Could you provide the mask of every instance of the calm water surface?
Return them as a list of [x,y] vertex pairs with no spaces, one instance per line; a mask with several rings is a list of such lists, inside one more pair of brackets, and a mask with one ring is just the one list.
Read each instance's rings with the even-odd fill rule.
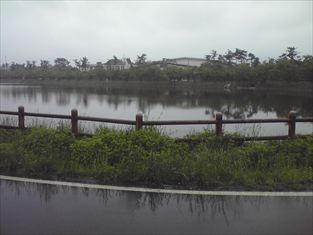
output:
[[0,234],[136,234],[270,234],[308,234],[312,234],[312,197],[274,197],[240,196],[199,196],[115,191],[111,190],[80,188],[0,180]]
[[[266,118],[287,117],[289,110],[296,110],[299,116],[313,116],[312,102],[313,98],[313,93],[293,93],[282,90],[268,91],[231,90],[227,91],[212,88],[208,89],[165,87],[144,87],[130,88],[126,85],[117,88],[109,87],[79,87],[65,88],[61,86],[55,87],[44,85],[40,86],[28,85],[10,85],[0,84],[0,110],[16,111],[19,105],[24,105],[25,111],[60,114],[70,114],[71,109],[75,108],[79,110],[79,115],[135,120],[135,114],[141,111],[144,115],[144,120],[198,120],[213,119],[216,112],[222,112],[224,119],[253,118]],[[251,124],[249,125],[224,125],[225,131],[232,132],[236,131],[248,135],[287,135],[287,124]],[[201,125],[199,126],[172,126],[160,127],[160,129],[173,136],[183,136],[190,133],[215,128],[209,125]],[[313,132],[313,125],[309,123],[298,123],[297,128],[297,134],[309,134]],[[87,122],[80,122],[81,126],[89,130],[95,129],[99,124]],[[26,125],[41,122],[41,119],[26,118]],[[122,125],[112,125],[116,128],[126,128]],[[47,119],[49,124],[56,122],[56,120]]]

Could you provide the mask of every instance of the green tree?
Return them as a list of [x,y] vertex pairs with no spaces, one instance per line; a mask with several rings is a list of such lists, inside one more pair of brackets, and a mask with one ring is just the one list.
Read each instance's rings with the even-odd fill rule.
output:
[[206,59],[209,64],[218,62],[217,55],[218,57],[217,52],[216,50],[212,50],[211,53],[211,54],[205,56]]
[[80,70],[81,70],[81,64],[80,60],[76,59],[72,60],[74,61],[76,67]]
[[26,64],[26,69],[30,70],[36,68],[36,61],[27,61]]
[[259,58],[254,55],[253,53],[249,53],[248,56],[247,61],[250,61],[250,65],[255,66],[256,66],[260,64],[260,62]]
[[88,57],[83,57],[81,60],[81,66],[83,70],[87,70],[88,66],[89,66],[89,62],[87,58]]
[[50,62],[47,60],[40,60],[40,68],[43,69],[48,69],[50,65]]
[[54,61],[55,65],[53,65],[57,68],[59,68],[63,69],[69,67],[70,62],[66,59],[64,58],[56,58]]
[[233,52],[232,51],[228,49],[227,53],[224,55],[225,60],[226,60],[228,65],[232,65],[234,62],[233,61],[235,57]]
[[234,51],[234,56],[236,60],[236,63],[240,62],[241,63],[245,63],[247,58],[246,59],[247,55],[247,51],[236,48],[235,53]]
[[279,55],[279,59],[283,60],[287,60],[296,61],[300,60],[299,52],[298,51],[297,52],[295,47],[287,47],[287,49],[285,53],[283,53],[280,57]]
[[76,66],[79,70],[86,71],[89,65],[89,61],[88,61],[87,57],[83,57],[83,58],[79,60],[75,59],[74,62]]
[[137,55],[137,64],[141,64],[139,65],[144,64],[146,63],[146,56],[147,56],[144,52],[141,56]]

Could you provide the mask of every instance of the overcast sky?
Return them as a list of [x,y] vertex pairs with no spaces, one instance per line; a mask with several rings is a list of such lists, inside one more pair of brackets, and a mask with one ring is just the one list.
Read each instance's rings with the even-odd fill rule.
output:
[[149,60],[155,60],[185,56],[202,58],[212,50],[216,50],[223,54],[229,49],[233,50],[236,48],[245,49],[264,59],[281,55],[288,46],[295,46],[302,54],[312,54],[312,1],[223,1],[153,1],[147,2],[137,1],[6,1],[1,0],[1,63],[10,61],[23,62],[27,60],[35,60],[46,59],[52,61],[58,57],[64,57],[71,61],[76,58],[86,57],[93,63],[99,61],[103,62],[115,55],[119,57],[130,57],[133,61],[138,54],[146,53]]

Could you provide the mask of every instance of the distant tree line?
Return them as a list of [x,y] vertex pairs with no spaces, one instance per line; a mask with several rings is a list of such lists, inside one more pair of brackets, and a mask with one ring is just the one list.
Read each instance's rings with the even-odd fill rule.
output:
[[141,81],[251,81],[255,82],[278,81],[313,81],[313,55],[307,55],[301,56],[295,47],[288,47],[286,51],[276,59],[272,58],[261,62],[259,58],[252,53],[237,48],[233,51],[229,50],[223,55],[214,50],[209,54],[205,56],[206,62],[199,67],[191,67],[181,68],[168,66],[163,69],[153,63],[146,61],[146,53],[136,57],[138,59],[132,68],[125,70],[106,70],[102,62],[98,62],[91,68],[89,61],[86,57],[74,60],[75,66],[71,66],[70,61],[64,58],[56,58],[53,64],[46,60],[40,60],[39,64],[35,61],[27,61],[23,65],[13,62],[9,64],[7,63],[1,65],[1,74],[0,78],[29,79],[47,80],[51,79],[56,80],[66,79],[70,80],[81,79],[108,80]]

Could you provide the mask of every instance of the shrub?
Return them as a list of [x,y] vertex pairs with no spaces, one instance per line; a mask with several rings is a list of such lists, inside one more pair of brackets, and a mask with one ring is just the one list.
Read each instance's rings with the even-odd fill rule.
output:
[[18,152],[23,156],[22,162],[28,174],[35,175],[56,172],[66,160],[70,154],[69,147],[75,140],[74,136],[72,134],[69,130],[63,128],[53,129],[49,129],[41,127],[37,128],[34,128],[25,132],[21,139],[20,144],[18,148]]
[[17,153],[15,148],[13,144],[9,143],[0,143],[0,172],[11,172],[15,170],[20,162],[20,160]]
[[[147,128],[147,129],[136,131],[138,130],[133,130],[126,132],[126,150],[125,154],[120,163],[117,167],[120,173],[120,179],[125,182],[134,182],[139,181],[148,183],[157,182],[161,182],[164,175],[164,171],[168,170],[168,165],[165,165],[166,161],[169,157],[169,152],[173,149],[173,153],[177,147],[175,144],[174,140],[167,136],[162,134],[154,128]],[[158,180],[156,179],[156,175],[160,176]]]
[[175,142],[175,140],[153,128],[138,130],[119,131],[100,128],[95,135],[87,138],[75,139],[69,130],[62,127],[55,130],[41,127],[23,131],[13,130],[5,131],[0,129],[0,173],[9,172],[14,173],[19,172],[24,175],[57,176],[70,176],[94,178],[106,183],[118,183],[144,185],[152,187],[161,187],[166,185],[194,187],[198,188],[240,186],[253,189],[260,187],[264,189],[280,189],[281,185],[297,190],[302,185],[312,185],[313,141],[313,136],[306,138],[298,138],[282,141],[237,143],[228,136],[224,139],[216,136],[210,132],[206,132],[189,136],[193,142],[189,143]]
[[113,130],[103,129],[98,131],[95,136],[77,141],[70,146],[71,156],[71,161],[76,161],[86,167],[94,166],[98,165],[107,164],[113,165],[116,163],[120,162],[121,158],[125,155],[126,149],[126,144],[125,133]]

